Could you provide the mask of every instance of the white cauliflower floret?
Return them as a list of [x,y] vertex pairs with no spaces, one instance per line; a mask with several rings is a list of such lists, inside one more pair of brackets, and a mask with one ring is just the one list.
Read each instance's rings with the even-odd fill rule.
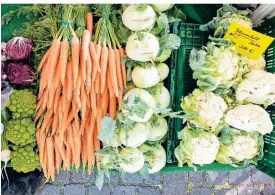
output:
[[263,104],[266,106],[273,104],[275,101],[275,74],[274,74],[260,70],[253,70],[245,76],[245,78],[238,86],[236,92],[236,97],[238,101],[246,101],[257,104]]
[[186,127],[181,131],[180,131],[178,135],[179,139],[181,139],[180,145],[176,148],[175,153],[175,155],[178,161],[178,165],[181,167],[183,164],[188,163],[189,166],[193,167],[193,164],[203,165],[206,164],[210,164],[215,161],[219,148],[219,141],[217,137],[213,134],[209,132],[203,131],[202,129],[194,128],[190,129]]
[[225,116],[225,122],[229,124],[231,126],[238,129],[243,130],[247,132],[258,132],[264,135],[271,132],[273,128],[273,125],[270,117],[267,111],[265,110],[261,107],[256,105],[250,104],[246,105],[242,105],[238,106],[228,111]]
[[181,105],[182,108],[185,113],[193,112],[197,112],[198,114],[199,115],[195,116],[189,120],[190,123],[194,125],[194,126],[213,131],[214,131],[220,122],[224,115],[224,113],[227,109],[228,108],[226,103],[222,97],[213,93],[214,92],[203,92],[199,89],[195,89],[192,93],[187,96],[183,98]]
[[265,66],[266,66],[266,62],[263,56],[261,56],[256,60],[250,58],[244,57],[242,57],[242,60],[245,64],[245,71],[247,72],[251,72],[253,70],[264,70]]
[[252,159],[258,152],[258,140],[252,137],[246,136],[235,136],[234,138],[233,136],[232,145],[230,146],[228,146],[229,152],[229,156],[233,158],[238,161],[243,161],[247,159]]

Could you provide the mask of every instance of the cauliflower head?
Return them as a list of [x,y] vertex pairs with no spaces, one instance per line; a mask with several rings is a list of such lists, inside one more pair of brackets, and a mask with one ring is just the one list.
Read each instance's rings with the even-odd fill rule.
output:
[[242,56],[242,58],[241,56],[243,63],[244,61],[244,71],[245,73],[250,72],[254,70],[264,70],[266,65],[266,62],[263,56],[261,56],[256,60]]
[[209,30],[213,30],[214,32],[214,37],[222,37],[227,31],[229,27],[232,23],[236,23],[250,29],[252,29],[253,25],[251,21],[247,16],[248,16],[249,12],[244,10],[239,10],[237,9],[231,5],[224,5],[224,6],[217,10],[217,16],[213,18],[213,20],[206,24],[200,26],[200,30],[205,31]]
[[266,110],[261,107],[257,105],[249,104],[245,105],[241,105],[237,106],[234,108],[229,110],[225,115],[225,122],[229,125],[235,128],[248,132],[258,132],[263,135],[270,133],[273,129],[273,125],[269,114]]
[[193,78],[197,80],[197,84],[199,88],[205,91],[214,91],[220,94],[225,94],[229,92],[229,88],[240,81],[243,71],[243,63],[240,59],[234,46],[229,42],[220,38],[218,41],[212,41],[207,44],[207,48],[203,46],[200,50],[193,48],[190,53],[190,66],[193,71]]
[[25,119],[12,119],[8,121],[7,126],[6,136],[8,140],[9,141],[16,145],[20,146],[24,146],[28,144],[33,143],[35,140],[35,126],[32,120],[28,118],[23,118]]
[[194,128],[190,129],[186,127],[181,131],[180,131],[178,135],[179,139],[181,139],[180,145],[175,149],[175,155],[178,161],[179,168],[180,167],[186,163],[191,167],[195,168],[193,164],[203,165],[206,164],[210,164],[214,162],[219,149],[219,141],[217,137],[213,134],[209,132],[204,131],[198,128]]
[[247,101],[256,104],[262,104],[267,107],[269,105],[273,104],[275,101],[275,74],[263,71],[264,70],[254,70],[247,74],[246,74],[244,79],[238,86],[236,92],[236,97],[238,101]]
[[220,124],[222,117],[223,119],[224,114],[227,109],[228,108],[226,103],[222,97],[212,92],[204,92],[199,89],[195,89],[192,93],[182,99],[181,107],[186,114],[194,112],[198,114],[193,116],[194,117],[187,118],[188,122],[193,126],[214,132],[218,132],[218,125]]
[[11,164],[14,170],[18,172],[20,172],[27,173],[33,171],[38,168],[40,167],[40,163],[38,155],[33,151],[33,145],[27,145],[27,146],[20,148],[13,148],[15,149],[11,154]]
[[227,130],[223,131],[222,132],[221,136],[219,137],[220,143],[220,148],[216,158],[217,161],[222,164],[230,164],[233,166],[242,166],[246,164],[246,163],[250,163],[257,164],[257,161],[261,159],[263,155],[263,146],[264,142],[263,139],[263,135],[254,132],[250,133],[231,128],[233,129],[228,128]]
[[36,97],[30,90],[26,89],[22,90],[13,90],[13,93],[11,94],[7,104],[7,106],[12,113],[13,118],[17,119],[19,118],[23,118],[32,117],[34,114],[36,106]]

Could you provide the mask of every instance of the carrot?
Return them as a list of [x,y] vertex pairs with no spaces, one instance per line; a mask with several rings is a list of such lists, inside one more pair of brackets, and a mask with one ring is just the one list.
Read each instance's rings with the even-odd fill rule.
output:
[[120,111],[122,109],[123,99],[123,92],[121,89],[119,92],[118,103],[118,107]]
[[94,166],[95,160],[94,149],[93,136],[93,132],[95,128],[95,119],[92,114],[91,117],[91,118],[89,126],[86,132],[87,132],[87,146],[88,162],[88,174],[90,175],[92,171],[92,169]]
[[84,62],[86,61],[89,53],[89,45],[91,38],[91,34],[88,30],[84,30],[82,40],[82,54]]
[[47,109],[53,108],[52,107],[53,103],[55,94],[55,90],[52,86],[52,88],[49,88],[48,91],[49,91],[48,94],[49,95],[47,105]]
[[102,108],[102,97],[99,97],[97,100],[97,110],[96,123],[98,131],[98,134],[100,134],[101,129],[102,111],[103,113]]
[[67,128],[67,134],[68,132],[67,136],[68,134],[68,140],[70,143],[72,155],[72,159],[75,159],[75,152],[76,154],[75,148],[74,139],[73,135],[74,137],[73,133],[73,129],[72,124],[69,124]]
[[103,93],[105,86],[106,79],[106,75],[108,60],[108,48],[105,46],[104,45],[101,51],[100,61],[101,73],[100,71],[101,75],[100,73],[101,79],[101,94]]
[[96,53],[98,60],[100,59],[102,48],[101,44],[98,42],[95,46]]
[[48,66],[48,74],[47,76],[48,80],[47,84],[48,82],[48,88],[50,88],[52,87],[52,83],[54,76],[55,68],[60,54],[61,46],[60,38],[56,39],[54,39],[52,45],[51,51],[48,61],[49,59],[49,64],[47,64]]
[[41,97],[41,101],[43,102],[41,106],[42,109],[44,110],[46,108],[48,100],[48,96],[49,90],[45,90],[44,95],[43,93],[43,97]]
[[48,137],[46,138],[47,154],[48,165],[49,171],[48,169],[51,178],[53,182],[55,179],[55,168],[54,151],[54,146],[53,139],[52,137]]
[[50,47],[44,55],[41,60],[37,70],[39,72],[42,70],[48,59],[51,47]]
[[67,100],[70,101],[72,96],[73,86],[73,71],[72,64],[72,60],[70,60],[67,65],[67,71],[66,75],[67,79],[66,79],[68,91],[67,89]]
[[[123,80],[124,86],[125,86],[127,82],[126,75],[126,69],[125,64],[121,64],[121,69]],[[125,52],[123,48],[119,48],[120,56],[121,60],[125,55]]]
[[81,156],[83,169],[84,171],[87,163],[88,157],[87,139],[87,136],[86,131],[82,137],[81,153]]
[[60,85],[62,86],[61,82],[61,78],[60,65],[60,57],[56,65],[56,68],[53,80],[54,80],[53,83],[53,88],[55,89]]
[[110,72],[111,82],[112,80],[112,85],[114,93],[116,96],[117,97],[119,96],[118,89],[117,77],[116,72],[116,64],[115,53],[113,49],[111,48],[109,48],[109,64],[108,64]]
[[82,80],[81,72],[79,72],[79,76],[77,80],[77,84],[74,90],[74,96],[79,109],[81,109],[81,105],[80,92],[81,88]]
[[70,146],[70,142],[67,142],[66,151],[66,158],[65,156],[66,160],[66,164],[65,162],[64,167],[65,168],[68,170],[69,170],[72,164],[71,162],[72,154],[72,147]]
[[66,163],[66,154],[65,145],[64,145],[62,141],[61,143],[60,135],[55,135],[54,138],[55,145],[58,147],[61,157],[64,163]]
[[107,71],[107,76],[106,80],[107,78],[107,83],[109,91],[109,93],[110,97],[114,97],[115,96],[112,86],[110,75],[109,68]]
[[114,49],[116,62],[116,70],[118,82],[118,86],[119,90],[123,90],[123,80],[122,76],[121,63],[120,53],[118,49]]
[[95,84],[95,90],[96,94],[100,94],[100,83],[101,85],[100,81],[101,83],[100,79],[100,75],[98,72],[96,77]]
[[44,149],[42,147],[42,150],[44,150],[43,154],[43,161],[41,163],[45,178],[47,179],[47,181],[50,179],[48,175],[48,168],[47,163],[48,165],[47,151],[47,147],[44,147]]
[[39,135],[40,137],[39,139],[40,145],[39,143],[41,150],[39,150],[39,152],[40,162],[43,163],[44,161],[44,150],[43,150],[45,147],[46,138],[46,134],[44,130],[43,132],[40,128],[39,131],[40,131]]
[[116,97],[112,97],[111,99],[110,97],[109,112],[110,116],[114,121],[116,114],[116,107],[117,101]]
[[54,145],[55,157],[55,164],[57,172],[59,175],[59,170],[62,163],[62,158],[58,147],[55,143]]
[[87,29],[90,33],[90,34],[92,38],[93,31],[92,33],[93,27],[93,16],[91,12],[87,12],[86,17],[86,25]]
[[90,102],[92,110],[92,113],[95,118],[97,114],[96,96],[95,89],[94,90],[94,85],[92,84],[90,95]]
[[59,85],[56,90],[55,93],[54,102],[53,109],[55,113],[57,110],[58,105],[61,94],[62,87],[63,86]]
[[39,109],[35,116],[34,120],[34,124],[36,124],[38,120],[42,115],[44,111],[42,108],[40,109]]
[[45,129],[46,133],[47,135],[49,131],[53,121],[53,117],[51,117],[48,122]]
[[86,63],[86,89],[88,94],[90,93],[92,81],[91,75],[92,73],[92,62],[90,54],[89,53]]
[[59,66],[60,68],[60,79],[63,86],[65,81],[66,69],[67,63],[69,52],[70,45],[69,41],[65,40],[64,39],[61,43],[60,60]]
[[80,166],[80,162],[81,146],[81,136],[79,130],[79,122],[75,120],[74,120],[72,124],[73,130],[74,145],[75,149],[75,156],[74,161],[76,169],[77,169],[77,171]]
[[84,117],[81,119],[80,130],[82,137],[84,135],[84,131],[87,123],[88,121],[89,113],[87,112],[86,111],[85,115],[81,115]]
[[[81,71],[81,77],[84,84],[86,81],[86,61],[84,59],[83,55],[80,55],[80,67],[79,71]],[[84,50],[81,48],[80,51],[81,52]]]
[[107,113],[109,101],[109,97],[108,90],[107,86],[105,86],[105,89],[102,95],[102,101],[101,99],[102,105],[102,109],[101,107],[102,112],[102,116],[105,116]]
[[79,58],[80,50],[80,44],[79,40],[77,36],[73,36],[72,40],[71,41],[72,60],[73,72],[73,86],[76,87],[77,80],[78,76]]
[[50,70],[48,69],[52,68],[50,66],[50,55],[49,58],[46,63],[46,66],[43,70],[41,74],[40,83],[40,87],[39,92],[44,90],[47,86],[48,85],[47,76],[49,76]]
[[[93,136],[94,142],[94,146],[95,152],[99,151],[100,149],[100,142],[97,137],[98,135],[98,129],[95,129],[94,132]],[[100,163],[99,159],[100,161],[100,156],[98,155],[95,156],[96,158],[97,169],[100,170]]]
[[84,117],[85,116],[87,107],[86,103],[87,105],[87,99],[86,92],[84,88],[84,85],[81,86],[81,92],[80,94],[81,98],[80,96],[81,100],[81,104],[82,104],[81,109],[81,113]]
[[58,120],[59,115],[58,114],[54,114],[52,126],[51,136],[54,135],[55,131],[56,132],[58,125],[59,118]]
[[92,83],[94,83],[96,79],[97,74],[99,74],[97,71],[97,69],[94,65],[93,63],[92,74]]
[[89,49],[91,57],[92,57],[93,63],[96,68],[98,72],[101,72],[99,62],[99,58],[96,51],[95,46],[95,44],[91,41],[89,45]]

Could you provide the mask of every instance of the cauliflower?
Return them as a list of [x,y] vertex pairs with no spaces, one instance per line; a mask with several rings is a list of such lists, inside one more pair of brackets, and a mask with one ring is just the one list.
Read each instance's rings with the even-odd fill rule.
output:
[[216,42],[209,42],[205,48],[204,45],[200,51],[195,48],[192,49],[190,55],[190,66],[193,71],[193,78],[197,80],[197,84],[199,88],[205,91],[215,91],[218,93],[226,94],[231,86],[240,81],[243,71],[243,63],[240,59],[234,46],[225,40],[219,40]]
[[28,145],[22,148],[13,148],[15,149],[11,154],[11,164],[14,170],[18,172],[28,173],[29,172],[33,171],[38,168],[40,167],[40,163],[38,155],[33,151],[33,145]]
[[10,97],[8,103],[7,101],[7,106],[12,113],[13,118],[17,119],[19,118],[23,118],[32,117],[34,114],[36,106],[36,97],[30,90],[26,89],[22,90],[13,90],[13,92]]
[[218,153],[216,159],[219,163],[224,164],[230,164],[234,166],[241,166],[248,161],[254,164],[256,164],[258,159],[259,160],[260,160],[262,156],[263,152],[263,144],[264,142],[263,137],[261,134],[253,132],[254,133],[250,133],[243,131],[238,130],[233,128],[226,131],[222,131],[221,137],[219,138],[220,142],[221,145]]
[[179,139],[181,139],[180,145],[175,149],[175,155],[178,161],[179,168],[180,166],[181,168],[183,164],[187,162],[188,166],[194,167],[193,163],[194,164],[200,164],[198,165],[210,164],[214,162],[219,148],[219,142],[217,137],[213,134],[209,132],[202,131],[201,129],[197,128],[189,129],[186,127],[181,131],[180,131],[178,135]]
[[251,72],[253,70],[264,70],[266,65],[266,62],[263,56],[260,56],[257,60],[253,60],[253,59],[242,56],[241,60],[244,62],[245,66],[244,70],[246,70],[243,72]]
[[236,23],[243,26],[244,27],[251,29],[253,25],[251,21],[247,16],[249,14],[248,11],[242,10],[238,10],[232,6],[230,5],[224,5],[223,7],[217,10],[217,17],[214,17],[213,20],[206,24],[200,26],[200,30],[205,31],[210,30],[214,30],[214,37],[221,37],[225,34],[229,27],[232,23]]
[[188,122],[196,127],[212,131],[216,131],[219,124],[224,115],[224,114],[227,109],[227,105],[223,98],[218,95],[217,95],[212,92],[204,92],[199,89],[195,89],[192,93],[182,99],[181,107],[185,113],[189,113],[194,112],[198,114],[194,116],[195,117],[187,118]]
[[245,75],[245,79],[238,85],[236,92],[236,97],[238,101],[247,101],[256,104],[263,104],[266,106],[273,104],[275,101],[275,74],[270,73],[260,70],[254,70],[249,73]]
[[250,104],[246,104],[248,105],[243,105],[237,106],[234,108],[228,111],[225,116],[225,122],[231,126],[238,129],[248,132],[258,132],[264,135],[271,132],[273,129],[273,125],[270,117],[267,111],[262,108],[262,107],[256,105]]
[[12,119],[8,121],[7,126],[6,136],[8,140],[9,141],[16,145],[22,146],[26,145],[35,141],[35,135],[34,137],[35,132],[35,128],[34,124],[32,120],[28,118],[23,118],[25,119]]

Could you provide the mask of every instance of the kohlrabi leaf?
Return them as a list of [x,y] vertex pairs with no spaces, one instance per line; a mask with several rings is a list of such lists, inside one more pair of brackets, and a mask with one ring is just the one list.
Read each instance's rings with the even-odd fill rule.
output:
[[164,49],[168,48],[166,49],[178,49],[180,46],[181,41],[180,37],[174,34],[165,34],[160,38],[159,43],[160,47],[160,51],[161,53]]
[[179,9],[175,6],[167,12],[168,20],[169,18],[169,23],[184,21],[186,18],[185,14]]
[[144,164],[143,168],[138,172],[145,178],[148,178],[149,174],[149,173],[151,166],[149,163],[144,163]]
[[98,139],[107,144],[110,143],[114,138],[115,140],[115,132],[116,124],[116,120],[114,120],[110,117],[108,116],[106,116],[102,119],[101,124],[101,132],[99,136],[98,135]]
[[224,144],[226,146],[231,145],[232,143],[232,136],[230,132],[230,127],[225,125],[221,130],[221,136],[219,138],[220,142]]
[[96,187],[101,191],[102,187],[103,187],[104,179],[104,172],[100,170],[98,170],[98,174],[95,182]]
[[161,34],[165,34],[169,33],[169,23],[168,18],[166,14],[161,13],[158,18],[157,17],[156,23],[154,27],[151,31],[152,34],[156,36],[160,35]]

